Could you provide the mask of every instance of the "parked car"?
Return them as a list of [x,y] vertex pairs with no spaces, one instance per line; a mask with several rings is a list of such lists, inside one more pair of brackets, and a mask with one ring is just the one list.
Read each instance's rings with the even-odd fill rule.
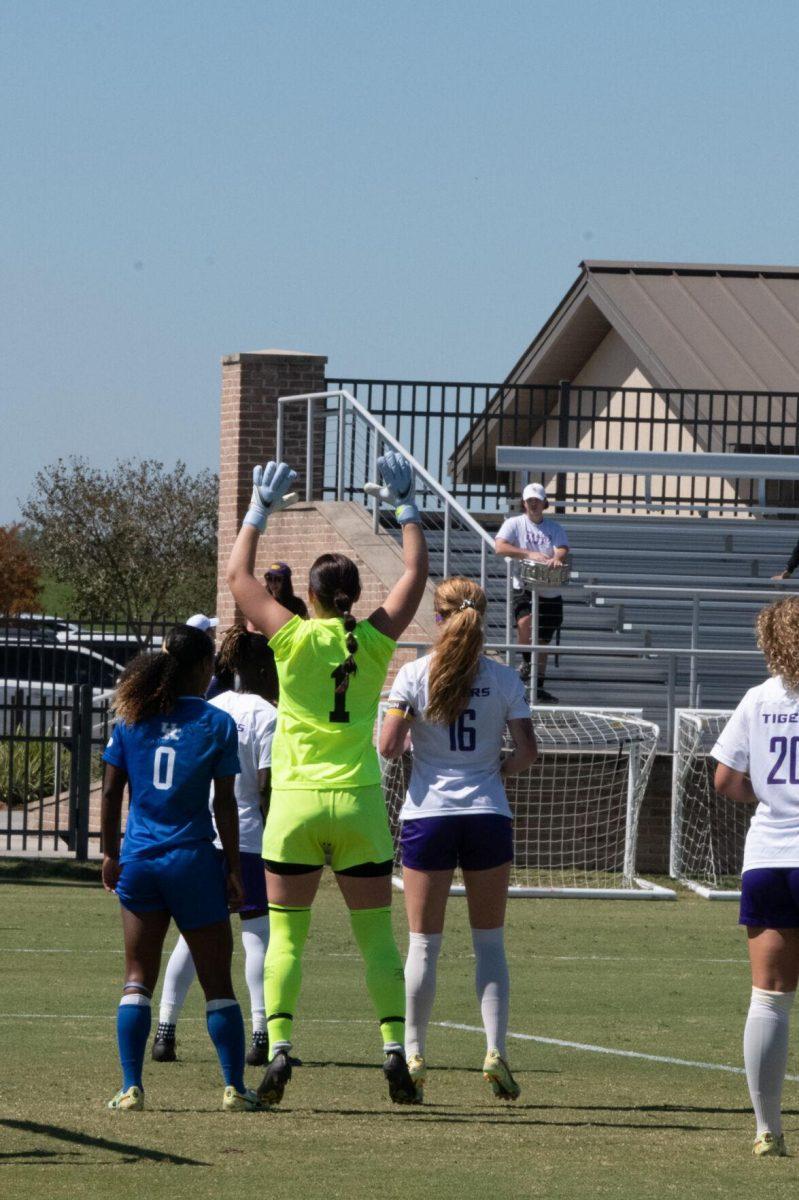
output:
[[0,637],[0,732],[6,734],[21,726],[26,732],[37,733],[60,723],[67,732],[74,685],[90,684],[95,702],[110,696],[121,671],[120,665],[112,660],[83,647],[68,647],[53,643],[3,641]]

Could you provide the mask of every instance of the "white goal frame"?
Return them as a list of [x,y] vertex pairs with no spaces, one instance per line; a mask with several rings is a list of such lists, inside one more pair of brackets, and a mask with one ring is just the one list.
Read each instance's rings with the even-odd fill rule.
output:
[[[659,734],[659,727],[641,718],[641,709],[626,709],[593,707],[541,706],[530,709],[534,722],[538,714],[589,714],[629,721],[633,732],[636,727],[648,736],[652,749],[645,762],[641,762],[639,747],[631,740],[632,751],[627,754],[627,790],[624,820],[625,832],[623,866],[621,872],[625,880],[624,887],[587,887],[510,885],[507,896],[514,898],[647,900],[677,900],[676,891],[636,875],[635,864],[638,818],[642,796],[651,767]],[[395,837],[395,867],[392,879],[395,889],[403,890],[398,838]],[[464,884],[453,882],[449,895],[465,896]],[[378,713],[378,738],[387,705],[383,700]],[[392,765],[381,758],[381,769],[384,780]],[[396,827],[396,813],[389,808],[389,816]],[[584,751],[560,751],[566,757]],[[539,768],[538,764],[530,769],[533,775]],[[635,805],[636,794],[639,798],[638,811]],[[586,745],[585,753],[592,749]],[[387,806],[390,798],[386,796]]]
[[[674,710],[673,739],[671,829],[669,875],[675,880],[705,899],[719,901],[738,901],[741,895],[740,889],[718,888],[695,879],[686,874],[683,867],[682,840],[684,824],[685,798],[682,783],[683,763],[680,754],[680,732],[682,723],[687,721],[697,725],[704,718],[711,717],[728,718],[732,713],[732,709],[678,708]],[[708,792],[718,796],[708,782]]]

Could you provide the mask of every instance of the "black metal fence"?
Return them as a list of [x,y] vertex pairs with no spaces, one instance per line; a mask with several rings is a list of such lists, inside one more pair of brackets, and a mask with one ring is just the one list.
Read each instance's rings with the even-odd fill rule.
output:
[[53,616],[0,614],[0,853],[73,853],[81,860],[100,849],[100,807],[101,755],[110,731],[110,696],[123,666],[139,651],[159,646],[166,631],[175,621],[168,619],[133,624],[114,619],[91,619],[81,622]]
[[[503,512],[519,481],[495,472],[495,451],[498,444],[604,449],[796,454],[799,399],[796,393],[725,392],[574,386],[567,382],[543,386],[449,382],[329,379],[327,388],[348,390],[471,512]],[[570,509],[626,510],[640,507],[735,512],[754,505],[791,512],[799,509],[799,483],[773,481],[759,493],[756,484],[744,478],[723,484],[710,478],[636,480],[622,475],[563,474],[545,482],[554,488],[560,506]],[[361,479],[345,479],[346,497],[360,498]],[[335,497],[336,477],[326,472],[323,497]]]

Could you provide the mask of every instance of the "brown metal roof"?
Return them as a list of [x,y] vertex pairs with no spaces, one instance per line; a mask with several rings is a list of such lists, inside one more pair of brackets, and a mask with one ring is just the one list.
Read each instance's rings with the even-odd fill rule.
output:
[[[799,393],[799,267],[586,260],[580,264],[581,274],[507,376],[506,384],[550,384],[574,378],[612,327],[630,347],[653,387],[694,391],[759,391]],[[459,445],[453,459],[457,471],[463,448]]]
[[642,359],[642,365],[655,386],[723,390],[799,391],[799,270],[795,268],[653,264],[583,263],[589,298]]

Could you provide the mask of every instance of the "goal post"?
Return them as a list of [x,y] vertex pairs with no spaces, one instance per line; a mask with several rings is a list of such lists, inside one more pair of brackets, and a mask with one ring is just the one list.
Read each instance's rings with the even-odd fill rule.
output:
[[720,795],[713,786],[714,761],[709,754],[731,714],[731,710],[677,709],[675,713],[672,779],[672,806],[670,868],[671,877],[705,898],[713,900],[735,900],[740,898],[740,879],[745,839],[751,816],[749,809]]
[[[636,851],[640,812],[657,747],[659,727],[641,718],[614,711],[542,707],[531,710],[540,757],[531,769],[506,780],[506,790],[514,821],[514,859],[508,895],[517,897],[636,899],[676,899],[675,891],[641,878],[636,871]],[[395,847],[394,886],[402,887],[399,847],[399,816],[413,764],[410,750],[396,760],[381,760],[383,785]],[[464,895],[463,882],[456,873],[451,894]],[[506,733],[506,752],[512,746]],[[380,721],[386,708],[381,706]]]

